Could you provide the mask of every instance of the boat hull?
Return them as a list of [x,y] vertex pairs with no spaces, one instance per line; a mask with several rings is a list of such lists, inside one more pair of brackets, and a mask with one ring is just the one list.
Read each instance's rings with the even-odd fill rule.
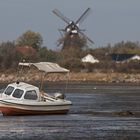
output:
[[43,110],[39,111],[41,110],[29,110],[17,108],[9,107],[0,107],[0,109],[3,115],[6,116],[12,116],[27,115],[47,115],[51,114],[49,115],[54,114],[67,114],[69,110],[68,109],[62,110],[45,110],[47,111]]
[[0,109],[1,113],[5,116],[9,116],[16,115],[14,116],[23,115],[42,115],[57,114],[67,114],[69,110],[70,106],[69,104],[59,105],[44,105],[46,104],[42,105],[44,104],[38,105],[32,105],[12,103],[3,101],[0,101]]

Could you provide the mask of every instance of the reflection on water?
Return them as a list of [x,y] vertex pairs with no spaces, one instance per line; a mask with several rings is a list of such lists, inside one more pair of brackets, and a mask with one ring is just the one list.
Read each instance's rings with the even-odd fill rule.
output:
[[[12,140],[19,139],[39,139],[43,140],[47,139],[52,140],[86,140],[101,139],[106,140],[110,139],[120,140],[138,140],[140,136],[140,119],[139,115],[140,109],[140,86],[111,86],[97,85],[95,89],[93,85],[77,85],[79,86],[69,87],[68,91],[67,98],[73,102],[70,112],[66,115],[57,115],[35,116],[22,116],[18,117],[14,116],[10,116],[4,117],[0,114],[0,139],[14,139]],[[48,88],[48,92],[54,91],[55,89]],[[90,88],[90,90],[84,93],[85,88]],[[71,91],[76,91],[72,94]],[[78,90],[78,88],[83,90],[80,92],[82,90]]]

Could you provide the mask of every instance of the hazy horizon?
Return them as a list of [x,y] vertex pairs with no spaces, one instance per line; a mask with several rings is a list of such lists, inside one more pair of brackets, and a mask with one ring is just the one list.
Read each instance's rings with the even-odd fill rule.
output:
[[60,10],[65,16],[75,21],[89,6],[91,8],[91,12],[85,20],[79,27],[86,29],[85,34],[89,36],[95,43],[92,47],[98,47],[109,43],[113,44],[122,41],[140,41],[140,27],[139,29],[140,21],[139,15],[140,11],[140,7],[139,9],[140,1],[138,0],[119,0],[115,1],[109,0],[104,1],[98,0],[73,0],[69,1],[63,0],[48,0],[23,0],[25,1],[17,0],[0,0],[0,16],[1,20],[0,25],[0,42],[9,40],[11,41],[15,40],[22,34],[28,30],[31,30],[35,32],[39,32],[43,38],[44,46],[47,46],[49,48],[54,49],[58,48],[56,46],[57,39],[61,36],[60,35],[57,28],[63,28],[67,25],[61,20],[52,13],[52,10],[56,8]]

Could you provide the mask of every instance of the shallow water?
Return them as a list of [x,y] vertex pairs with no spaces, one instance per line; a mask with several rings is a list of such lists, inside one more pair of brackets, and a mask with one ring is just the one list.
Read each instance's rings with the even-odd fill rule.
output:
[[[106,140],[138,140],[140,136],[140,86],[130,85],[112,85],[94,84],[72,84],[67,87],[67,92],[66,96],[68,100],[72,100],[73,104],[68,114],[66,115],[57,115],[35,116],[19,116],[21,117],[14,116],[10,116],[4,117],[0,114],[0,139],[9,139],[13,140],[20,139],[39,139],[43,140],[47,139],[52,140],[93,140],[97,139]],[[62,89],[64,85],[53,85],[49,84],[51,85],[47,85],[47,92],[51,93],[51,92],[59,90],[62,91],[66,89]]]

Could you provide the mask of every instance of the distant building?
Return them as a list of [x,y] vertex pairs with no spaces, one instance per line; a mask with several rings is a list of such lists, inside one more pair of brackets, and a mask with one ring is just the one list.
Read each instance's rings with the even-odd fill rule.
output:
[[17,45],[16,50],[25,57],[32,57],[36,54],[36,50],[30,46],[24,46],[20,47],[18,46]]
[[87,55],[81,59],[82,62],[89,63],[99,63],[99,60],[95,58],[90,54]]
[[112,60],[115,61],[119,62],[126,61],[131,58],[135,56],[137,54],[112,54]]
[[128,60],[140,60],[140,56],[139,55],[135,55]]

